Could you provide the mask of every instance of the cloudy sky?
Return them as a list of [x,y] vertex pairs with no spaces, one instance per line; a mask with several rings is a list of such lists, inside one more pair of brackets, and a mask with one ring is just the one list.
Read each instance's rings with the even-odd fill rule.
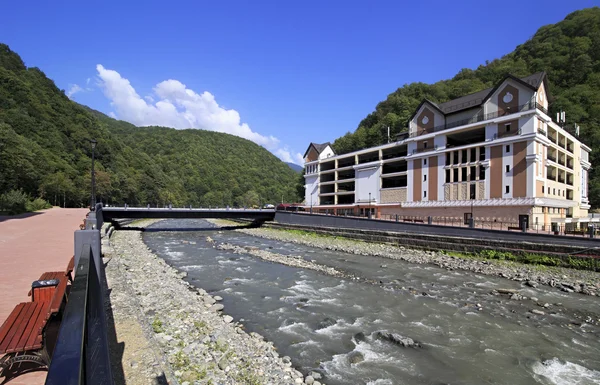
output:
[[597,0],[510,0],[482,5],[480,0],[445,1],[441,0],[411,1],[382,0],[375,2],[348,0],[285,2],[275,0],[207,2],[184,0],[170,2],[147,0],[142,3],[105,0],[100,4],[70,0],[39,2],[34,6],[24,1],[5,2],[0,27],[0,40],[21,55],[27,65],[38,67],[74,100],[117,118],[139,125],[160,125],[178,128],[199,128],[234,134],[256,142],[286,161],[301,163],[301,157],[311,141],[321,143],[334,140],[356,127],[390,93],[404,84],[417,81],[429,83],[452,77],[462,68],[472,68],[509,52],[532,36],[539,27],[560,21],[571,11],[597,5]]

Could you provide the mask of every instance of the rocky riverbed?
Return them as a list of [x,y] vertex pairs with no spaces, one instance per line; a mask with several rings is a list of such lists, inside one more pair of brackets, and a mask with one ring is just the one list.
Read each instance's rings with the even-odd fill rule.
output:
[[[575,292],[593,296],[600,295],[600,273],[596,272],[556,267],[551,267],[535,265],[528,265],[507,261],[488,260],[472,258],[464,258],[448,255],[441,252],[417,250],[383,244],[371,243],[346,239],[337,237],[319,236],[315,234],[266,228],[249,228],[235,230],[250,235],[285,242],[289,242],[313,247],[362,255],[369,255],[393,259],[397,259],[419,264],[432,264],[450,270],[464,270],[487,275],[499,276],[508,279],[521,282],[526,286],[534,287],[540,284],[554,287],[564,292]],[[231,221],[213,220],[212,222],[219,225],[232,225]]]
[[[257,333],[246,333],[242,325],[225,313],[220,296],[213,296],[183,280],[186,274],[171,267],[162,259],[153,254],[144,244],[139,231],[117,231],[112,234],[109,245],[104,245],[110,260],[107,269],[107,279],[109,283],[120,280],[126,284],[133,298],[125,298],[130,315],[143,323],[147,332],[148,344],[156,348],[159,358],[151,354],[142,362],[122,363],[126,367],[153,365],[158,367],[162,357],[166,378],[175,378],[181,385],[203,384],[320,384],[318,372],[305,377],[299,371],[295,370],[289,357],[280,357],[272,342],[268,342]],[[153,375],[151,368],[144,367],[135,371],[149,371],[149,378]],[[114,311],[123,313],[122,304]],[[135,223],[142,227],[152,222]]]

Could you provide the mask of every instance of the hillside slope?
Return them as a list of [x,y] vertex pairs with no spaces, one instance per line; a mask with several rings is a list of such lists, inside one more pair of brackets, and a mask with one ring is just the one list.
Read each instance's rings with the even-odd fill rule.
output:
[[[566,112],[568,123],[578,123],[581,127],[581,140],[594,150],[591,154],[592,165],[597,165],[600,158],[600,75],[600,8],[596,7],[570,13],[564,20],[556,24],[541,27],[531,39],[518,47],[511,53],[480,66],[475,70],[463,69],[454,78],[432,84],[412,83],[399,88],[376,106],[376,110],[360,122],[356,130],[335,140],[333,146],[339,154],[385,143],[387,139],[387,126],[395,134],[406,129],[408,119],[423,99],[427,98],[435,102],[443,102],[491,87],[508,73],[521,77],[540,71],[546,71],[549,79],[550,105],[551,117],[561,110]],[[590,199],[594,206],[600,205],[600,173],[594,167],[590,176]]]
[[161,127],[140,128],[125,122],[116,120],[72,101],[38,68],[26,67],[20,57],[4,44],[0,44],[0,195],[8,191],[21,189],[32,196],[43,196],[52,203],[66,202],[67,206],[88,205],[90,193],[91,146],[88,139],[93,138],[99,142],[96,151],[97,196],[105,202],[135,205],[161,205],[169,203],[176,205],[248,205],[285,200],[298,201],[297,174],[271,153],[255,143],[232,135],[202,130],[178,130]]

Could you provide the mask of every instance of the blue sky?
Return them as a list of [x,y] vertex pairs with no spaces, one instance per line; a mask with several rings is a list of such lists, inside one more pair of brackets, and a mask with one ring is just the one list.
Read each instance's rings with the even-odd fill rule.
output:
[[132,2],[105,0],[101,2],[68,1],[8,2],[3,3],[0,40],[21,55],[27,65],[39,67],[76,101],[135,124],[159,124],[182,128],[192,126],[234,133],[254,140],[286,160],[297,160],[311,142],[331,141],[356,128],[361,119],[374,110],[377,103],[403,84],[418,81],[430,83],[451,77],[462,68],[472,68],[509,52],[532,36],[540,26],[561,21],[569,12],[599,4],[590,0],[504,1],[492,3],[481,1],[265,1],[146,1]]

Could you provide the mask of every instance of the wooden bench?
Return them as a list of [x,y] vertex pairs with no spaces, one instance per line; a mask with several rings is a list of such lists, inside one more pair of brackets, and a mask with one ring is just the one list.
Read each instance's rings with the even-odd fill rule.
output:
[[7,378],[14,376],[14,365],[19,366],[23,362],[33,363],[42,368],[48,368],[50,359],[45,342],[45,329],[50,318],[59,313],[62,305],[66,301],[67,285],[72,279],[71,274],[73,270],[74,260],[72,257],[66,270],[59,272],[46,272],[42,274],[40,280],[32,282],[32,288],[29,293],[33,301],[18,304],[13,310],[0,328],[0,355],[5,354],[0,360],[0,378]]

